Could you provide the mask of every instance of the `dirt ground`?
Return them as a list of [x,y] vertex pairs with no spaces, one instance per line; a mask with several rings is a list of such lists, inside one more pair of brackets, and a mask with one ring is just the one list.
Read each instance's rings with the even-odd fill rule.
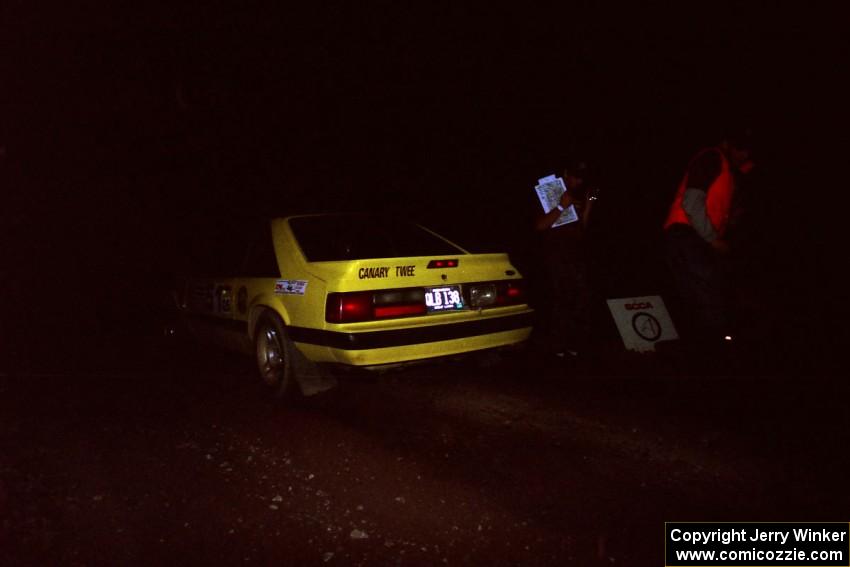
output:
[[663,565],[664,521],[848,521],[846,384],[840,380],[804,372],[686,373],[663,356],[602,353],[578,365],[543,359],[527,350],[484,364],[474,358],[380,374],[345,374],[336,389],[288,407],[261,397],[249,359],[192,348],[174,352],[150,342],[96,357],[71,351],[45,353],[0,373],[0,565],[262,564],[369,565]]

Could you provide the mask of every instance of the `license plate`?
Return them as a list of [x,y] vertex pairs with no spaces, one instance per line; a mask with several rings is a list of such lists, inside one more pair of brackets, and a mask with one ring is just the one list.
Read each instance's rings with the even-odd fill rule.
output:
[[464,308],[463,298],[460,292],[459,286],[452,285],[425,289],[425,300],[428,313],[459,310]]

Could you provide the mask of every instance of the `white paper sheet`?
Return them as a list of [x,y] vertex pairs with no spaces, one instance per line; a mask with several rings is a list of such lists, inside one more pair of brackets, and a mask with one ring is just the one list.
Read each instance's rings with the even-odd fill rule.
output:
[[[559,204],[561,197],[567,190],[562,178],[552,175],[539,179],[535,190],[545,212],[549,212]],[[574,205],[569,205],[561,214],[552,226],[553,228],[578,221],[578,215]]]

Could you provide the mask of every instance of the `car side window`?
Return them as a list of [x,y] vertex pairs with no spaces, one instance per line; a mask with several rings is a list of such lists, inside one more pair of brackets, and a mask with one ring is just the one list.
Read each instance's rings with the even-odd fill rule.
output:
[[270,223],[263,223],[262,228],[256,231],[248,246],[244,259],[240,275],[247,277],[280,277],[280,270],[278,266],[273,243]]

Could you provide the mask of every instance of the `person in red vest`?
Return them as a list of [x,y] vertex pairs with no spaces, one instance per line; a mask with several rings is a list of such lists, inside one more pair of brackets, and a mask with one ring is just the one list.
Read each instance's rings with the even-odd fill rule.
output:
[[751,132],[746,129],[729,131],[718,145],[701,150],[692,158],[682,179],[664,224],[667,262],[672,273],[678,307],[681,316],[677,322],[684,337],[703,344],[731,338],[732,291],[729,272],[727,231],[736,214],[735,193],[741,174],[747,173],[754,167],[751,158]]

